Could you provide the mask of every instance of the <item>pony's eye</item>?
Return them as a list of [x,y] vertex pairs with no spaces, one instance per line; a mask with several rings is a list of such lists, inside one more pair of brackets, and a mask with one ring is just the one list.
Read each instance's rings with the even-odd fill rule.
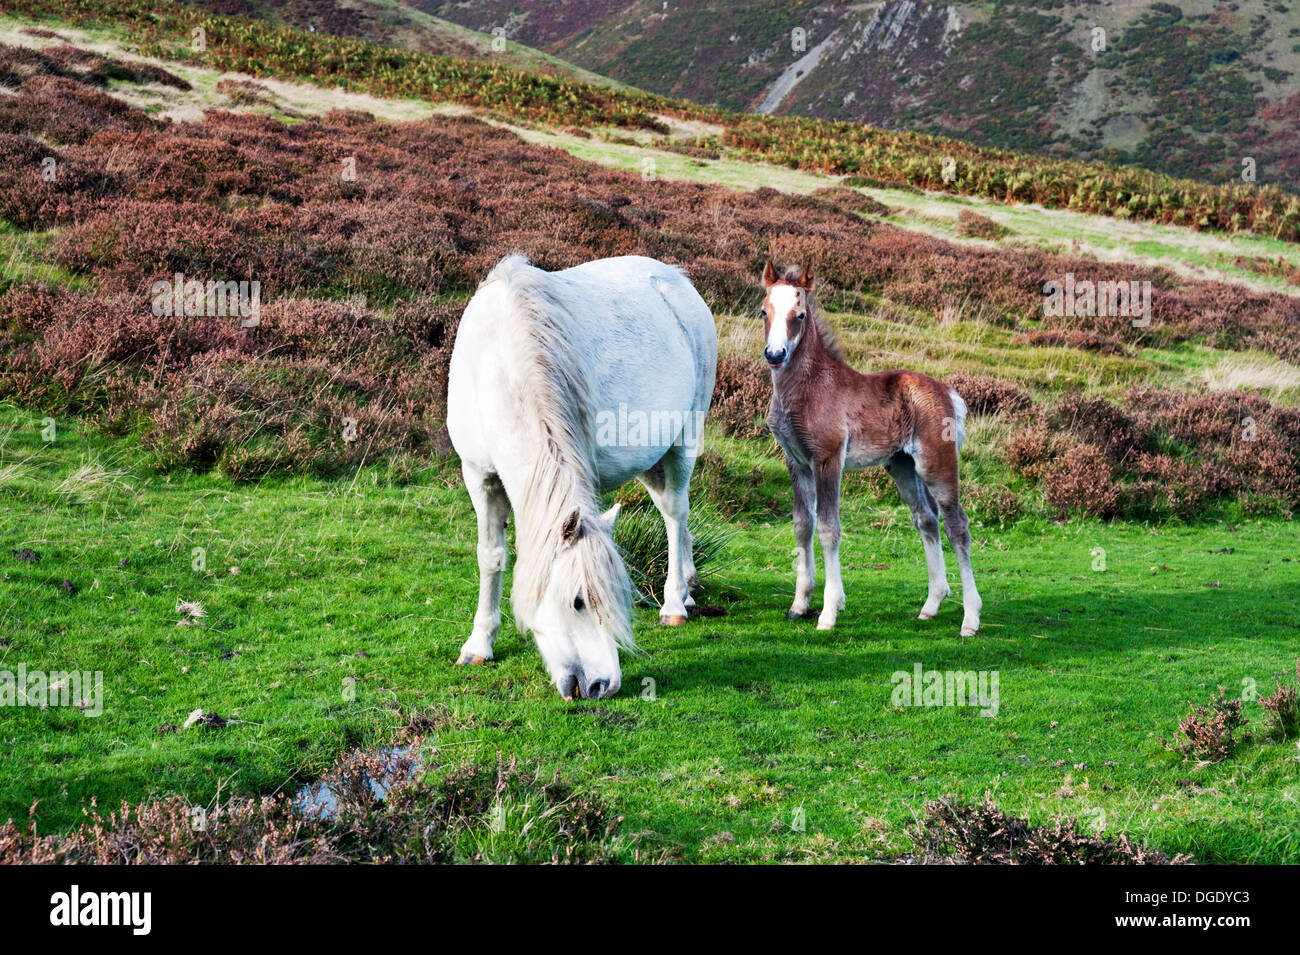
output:
[[806,312],[799,312],[795,317],[795,321],[799,322],[803,322],[806,317]]
[[573,603],[573,606],[576,611],[582,611],[585,607],[585,603],[583,598],[580,594],[575,596]]
[[766,318],[766,310],[765,306],[760,306],[757,310],[757,316],[760,318]]

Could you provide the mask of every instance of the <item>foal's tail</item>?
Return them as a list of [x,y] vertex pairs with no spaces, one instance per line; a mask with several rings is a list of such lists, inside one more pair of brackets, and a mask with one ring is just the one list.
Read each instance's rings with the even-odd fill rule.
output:
[[968,408],[963,398],[954,390],[950,388],[948,392],[953,403],[956,428],[956,448],[959,453],[966,436],[966,428],[965,423],[968,412]]

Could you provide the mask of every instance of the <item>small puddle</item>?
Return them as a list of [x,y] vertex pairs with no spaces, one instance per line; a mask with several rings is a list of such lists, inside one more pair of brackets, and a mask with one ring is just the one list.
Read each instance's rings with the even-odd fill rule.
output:
[[295,808],[308,818],[328,820],[337,816],[340,794],[329,784],[346,774],[352,781],[364,783],[376,800],[382,800],[393,786],[413,778],[420,768],[419,756],[408,745],[383,748],[364,756],[357,754],[357,764],[342,771],[335,769],[326,778],[306,785],[299,789],[294,798]]

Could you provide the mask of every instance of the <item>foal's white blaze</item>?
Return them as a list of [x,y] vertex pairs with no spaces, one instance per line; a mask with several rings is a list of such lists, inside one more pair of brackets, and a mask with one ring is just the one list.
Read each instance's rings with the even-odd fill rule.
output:
[[791,339],[789,335],[789,319],[805,309],[804,292],[801,288],[783,284],[771,287],[768,291],[767,300],[772,310],[772,317],[769,327],[765,348],[767,353],[778,353],[784,348],[787,362],[797,346],[800,336]]

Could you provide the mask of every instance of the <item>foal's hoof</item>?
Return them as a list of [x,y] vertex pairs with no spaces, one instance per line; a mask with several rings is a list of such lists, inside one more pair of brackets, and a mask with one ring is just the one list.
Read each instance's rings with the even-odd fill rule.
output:
[[468,652],[463,652],[459,657],[457,661],[457,665],[480,665],[488,662],[486,657]]
[[684,615],[666,614],[661,614],[659,620],[661,625],[673,627],[677,627],[686,625],[688,617]]
[[961,629],[961,637],[969,637],[977,635],[978,631],[977,627],[967,625],[963,625]]
[[922,620],[927,620],[934,619],[938,613],[934,612],[929,612],[922,610],[918,615],[917,619]]
[[792,620],[796,620],[813,619],[819,616],[819,612],[812,609],[801,612],[797,612],[792,610],[786,613],[786,618]]

